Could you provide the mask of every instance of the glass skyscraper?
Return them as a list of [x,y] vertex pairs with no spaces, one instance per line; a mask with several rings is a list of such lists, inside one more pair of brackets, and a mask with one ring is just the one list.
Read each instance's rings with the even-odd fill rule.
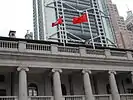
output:
[[[101,12],[104,12],[104,6],[102,1],[98,0],[33,0],[33,5],[34,29],[34,39],[44,40],[48,40],[51,39],[55,41],[58,41],[62,43],[67,43],[71,42],[78,43],[86,43],[95,45],[108,46],[109,42],[110,42],[114,43],[113,32],[111,29],[111,26],[108,21],[110,21],[105,18],[106,16]],[[80,24],[73,24],[72,21],[73,17],[78,16],[80,16],[85,13],[86,13],[88,17],[88,22]],[[56,21],[59,17],[63,17],[63,24],[59,25],[55,26],[57,27],[52,27],[51,24]]]

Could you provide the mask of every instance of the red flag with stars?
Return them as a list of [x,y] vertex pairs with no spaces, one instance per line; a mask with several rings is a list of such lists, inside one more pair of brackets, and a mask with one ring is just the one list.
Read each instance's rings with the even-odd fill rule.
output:
[[87,14],[85,12],[84,14],[80,15],[82,16],[74,17],[72,21],[74,25],[75,24],[80,24],[86,22],[88,22]]

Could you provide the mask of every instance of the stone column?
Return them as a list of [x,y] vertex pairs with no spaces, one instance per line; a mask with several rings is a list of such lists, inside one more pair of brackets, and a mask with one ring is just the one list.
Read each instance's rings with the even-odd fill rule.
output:
[[27,75],[26,71],[30,71],[29,70],[28,68],[23,68],[20,67],[16,69],[19,71],[19,100],[28,100],[27,89]]
[[62,100],[63,97],[62,96],[61,81],[60,78],[60,73],[63,71],[60,69],[52,69],[53,75],[53,84],[54,96],[54,100]]
[[86,98],[86,100],[95,100],[93,95],[92,90],[90,79],[90,77],[91,71],[87,70],[84,70],[82,71],[83,75],[83,79],[85,92]]
[[115,76],[116,72],[114,71],[109,71],[109,80],[111,89],[112,97],[113,100],[120,100],[120,96],[118,92],[117,84],[116,83]]

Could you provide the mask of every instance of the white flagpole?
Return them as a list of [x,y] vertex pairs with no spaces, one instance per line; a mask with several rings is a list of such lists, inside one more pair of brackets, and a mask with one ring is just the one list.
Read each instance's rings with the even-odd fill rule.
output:
[[88,22],[90,32],[92,44],[93,45],[93,49],[95,49],[95,46],[93,36],[90,23],[89,20],[88,11],[86,9],[86,13]]

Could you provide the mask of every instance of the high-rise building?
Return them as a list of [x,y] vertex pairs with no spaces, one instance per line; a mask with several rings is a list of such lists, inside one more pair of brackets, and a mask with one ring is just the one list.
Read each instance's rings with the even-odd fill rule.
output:
[[133,32],[133,15],[132,11],[128,11],[127,13],[127,17],[125,23],[127,27],[128,30]]
[[113,1],[109,0],[106,0],[106,5],[107,3],[110,18],[113,28],[115,32],[116,41],[119,48],[122,48],[133,49],[133,47],[131,39],[131,32],[127,30],[125,22],[123,17],[120,16],[116,5],[111,2]]
[[114,32],[115,34],[115,32],[112,25],[110,17],[110,13],[108,9],[107,1],[105,0],[98,0],[100,8],[102,12],[102,14],[105,16],[102,16],[104,27],[106,33],[106,37],[111,41],[115,41],[113,42],[116,43],[116,38]]
[[132,48],[133,46],[133,15],[132,11],[128,10],[130,11],[127,11],[127,17],[125,23],[128,30],[130,34],[130,39],[132,43]]
[[44,15],[43,12],[44,14],[44,10],[43,6],[44,8],[43,1],[44,0],[33,0],[33,17],[34,31],[34,39],[37,40],[44,40],[44,31],[45,33],[44,29],[45,30]]
[[[75,42],[84,42],[89,43],[95,45],[95,44],[103,46],[106,46],[110,43],[108,42],[114,43],[114,39],[112,30],[110,25],[105,17],[107,17],[102,13],[104,9],[104,7],[101,2],[102,1],[96,0],[82,0],[84,1],[78,0],[33,0],[33,8],[34,16],[33,14],[34,20],[34,37],[35,39],[48,40],[48,38],[58,41],[62,43]],[[72,18],[76,16],[80,16],[84,13],[87,13],[88,19],[89,19],[88,22],[80,24],[73,24],[72,22]],[[56,21],[59,17],[62,17],[63,19],[63,24],[59,25],[56,27],[52,27],[51,24],[52,23]]]

